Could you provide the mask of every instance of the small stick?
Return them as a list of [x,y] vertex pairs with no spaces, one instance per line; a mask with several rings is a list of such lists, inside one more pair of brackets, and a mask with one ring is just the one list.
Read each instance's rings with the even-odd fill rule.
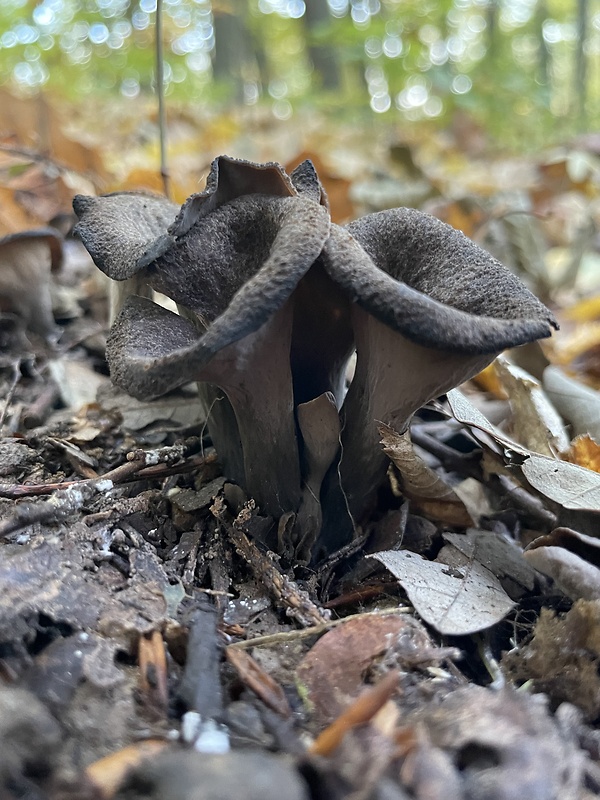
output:
[[116,483],[121,483],[141,471],[143,467],[154,468],[162,462],[171,463],[184,455],[189,448],[189,444],[182,443],[169,447],[165,447],[152,451],[137,450],[128,453],[126,462],[101,476],[93,479],[72,482],[68,485],[59,484],[60,488],[47,500],[36,504],[25,504],[17,505],[14,514],[0,524],[0,539],[12,533],[37,522],[56,522],[66,518],[86,505],[98,494],[110,492]]
[[7,393],[5,401],[0,418],[0,433],[2,431],[10,403],[13,397],[21,375],[20,370],[21,360],[19,357],[13,364],[13,375],[11,384]]
[[243,650],[261,646],[268,646],[297,641],[306,638],[324,633],[353,619],[377,616],[387,616],[408,613],[413,610],[407,606],[401,606],[394,608],[377,610],[369,612],[363,612],[347,616],[343,618],[332,620],[299,630],[278,632],[274,634],[268,634],[237,642],[228,645],[227,649]]
[[[194,456],[181,463],[171,466],[164,464],[157,464],[146,467],[139,465],[137,470],[122,470],[123,465],[95,478],[95,480],[110,480],[114,483],[125,483],[132,480],[157,479],[191,471],[208,464],[216,462],[216,454],[212,453],[205,457]],[[87,484],[88,480],[72,480],[58,483],[30,484],[0,484],[0,497],[11,499],[42,496],[52,494],[56,491],[66,489],[74,486]]]
[[329,756],[340,744],[347,732],[358,725],[369,722],[374,716],[390,699],[398,687],[399,674],[397,670],[392,670],[375,685],[364,690],[352,704],[318,736],[308,752],[314,755]]
[[296,619],[304,628],[329,621],[329,612],[318,607],[310,598],[307,593],[299,588],[295,582],[290,579],[279,570],[274,559],[262,553],[249,537],[244,529],[251,515],[251,508],[247,504],[231,524],[228,519],[224,498],[216,498],[210,509],[212,513],[224,526],[237,552],[245,561],[278,602],[287,607],[287,614]]
[[204,720],[214,720],[223,714],[223,696],[220,679],[220,664],[222,652],[221,638],[218,631],[218,616],[216,608],[207,602],[201,602],[193,613],[189,621],[189,631],[185,666],[177,693],[179,701],[189,710],[199,713]]
[[159,136],[160,146],[160,172],[163,183],[164,194],[168,199],[170,196],[170,180],[167,163],[166,146],[166,112],[164,100],[164,66],[163,43],[163,15],[162,0],[157,0],[155,33],[156,41],[156,87],[158,103]]
[[160,631],[154,630],[148,635],[142,635],[139,640],[138,651],[138,658],[140,670],[140,688],[148,702],[164,716],[167,714],[169,701],[167,664],[164,640]]

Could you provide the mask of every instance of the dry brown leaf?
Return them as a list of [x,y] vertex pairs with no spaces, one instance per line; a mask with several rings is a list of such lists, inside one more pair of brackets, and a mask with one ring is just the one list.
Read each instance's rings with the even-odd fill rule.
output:
[[554,405],[571,426],[574,434],[579,435],[589,435],[596,438],[600,441],[600,392],[576,380],[568,375],[558,367],[550,366],[545,369],[543,376],[543,382],[544,388]]
[[312,151],[303,151],[284,167],[287,173],[307,159],[311,160],[326,191],[330,206],[332,222],[340,224],[346,222],[355,216],[355,210],[349,194],[351,182],[345,178],[337,175],[326,165],[318,154]]
[[384,451],[392,461],[401,475],[403,495],[411,501],[411,506],[426,517],[452,525],[472,525],[474,520],[465,504],[449,485],[418,456],[413,447],[409,431],[400,434],[388,425],[380,424],[378,427]]
[[489,421],[461,391],[456,388],[447,392],[447,399],[450,410],[455,419],[470,428],[474,428],[476,432],[480,431],[492,439],[505,452],[513,452],[521,456],[530,456],[530,451],[504,433]]
[[427,633],[417,621],[392,613],[381,616],[359,617],[348,621],[328,632],[311,648],[298,667],[297,676],[306,688],[310,699],[321,717],[327,721],[336,717],[352,698],[357,697],[364,685],[364,678],[375,659],[392,649],[398,650],[401,658],[401,645],[415,653],[429,650],[433,645]]
[[512,599],[516,599],[521,596],[527,591],[531,591],[535,585],[536,573],[523,559],[523,551],[514,541],[498,533],[484,530],[469,529],[464,534],[452,533],[443,533],[444,539],[458,549],[466,556],[477,561],[492,572],[499,580]]
[[493,362],[474,377],[471,379],[479,388],[491,394],[498,399],[505,400],[508,396],[498,377],[495,367],[495,362]]
[[596,387],[600,387],[600,321],[593,321],[578,323],[569,333],[565,332],[552,343],[550,358],[552,363],[575,372],[584,377],[586,381]]
[[[110,191],[148,190],[159,194],[164,194],[164,181],[158,169],[138,167],[133,169],[121,181],[110,186]],[[190,195],[198,191],[198,180],[181,181],[180,176],[171,174],[169,184],[171,198],[174,202],[183,204]]]
[[531,455],[521,467],[523,474],[532,487],[545,496],[567,509],[575,510],[600,511],[600,475],[593,471],[567,462],[554,460],[540,455]]
[[569,440],[561,418],[536,379],[524,370],[499,357],[495,362],[496,373],[509,398],[512,414],[511,426],[514,437],[531,451],[550,456],[555,456],[569,447]]
[[593,295],[595,296],[585,298],[570,306],[562,311],[562,316],[569,320],[577,322],[587,322],[600,320],[600,295]]
[[577,555],[562,547],[546,546],[526,551],[524,555],[526,559],[535,569],[552,578],[560,591],[566,596],[574,600],[582,599],[589,600],[600,600],[600,569]]
[[37,226],[42,222],[41,218],[22,207],[16,200],[12,189],[0,185],[0,235],[14,233]]
[[600,599],[600,539],[580,533],[569,528],[560,527],[555,529],[549,534],[535,539],[529,546],[524,554],[528,562],[541,572],[553,578],[557,586],[567,596],[573,599],[581,598],[591,600]]

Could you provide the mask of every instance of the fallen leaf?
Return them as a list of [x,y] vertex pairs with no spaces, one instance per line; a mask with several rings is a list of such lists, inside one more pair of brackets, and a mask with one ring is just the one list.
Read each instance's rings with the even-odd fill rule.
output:
[[[485,629],[503,619],[514,605],[495,576],[488,570],[476,561],[454,558],[455,562],[463,561],[459,567],[441,563],[429,561],[416,554],[406,551],[385,551],[370,556],[379,561],[399,580],[419,615],[439,632],[445,635],[465,635]],[[463,556],[456,548],[452,548],[458,556]]]
[[512,433],[517,440],[531,451],[545,455],[554,456],[567,448],[570,441],[561,418],[536,379],[524,370],[499,356],[494,363],[497,374],[508,396],[512,412]]
[[577,322],[588,322],[600,319],[600,293],[590,297],[584,298],[563,311],[563,316],[567,319]]
[[121,414],[123,428],[127,431],[161,432],[174,430],[202,424],[204,416],[201,404],[196,392],[188,387],[152,401],[139,401],[113,386],[108,385],[99,390],[98,401],[104,410]]
[[472,525],[475,521],[460,498],[446,482],[423,461],[414,450],[409,431],[400,434],[388,425],[380,424],[378,427],[384,451],[392,461],[400,473],[401,477],[403,495],[411,501],[411,507],[429,518],[451,525]]
[[450,410],[455,419],[468,427],[473,428],[486,434],[505,451],[513,452],[521,456],[530,456],[530,451],[506,435],[488,420],[465,395],[464,393],[457,389],[452,389],[446,395]]
[[546,497],[558,503],[566,509],[577,510],[600,511],[600,475],[593,471],[567,462],[554,460],[540,455],[531,455],[521,466],[523,474],[531,486]]
[[332,221],[339,224],[346,222],[355,217],[355,209],[350,197],[350,190],[351,182],[345,178],[338,175],[324,163],[321,157],[313,151],[304,151],[285,166],[286,173],[307,159],[311,160],[325,189],[330,206]]
[[550,534],[539,537],[530,544],[524,554],[526,559],[541,572],[553,578],[558,588],[572,599],[600,599],[600,539],[580,533],[569,528],[560,527],[553,530]]
[[555,366],[548,366],[543,373],[543,387],[554,405],[566,420],[571,424],[574,434],[579,435],[588,434],[600,441],[600,393],[569,376],[559,368]]
[[600,600],[600,569],[571,552],[561,547],[548,546],[526,551],[524,555],[527,561],[539,571],[552,578],[560,591],[570,599]]
[[110,800],[118,789],[127,773],[133,768],[146,759],[154,757],[168,745],[165,740],[150,739],[126,747],[89,765],[86,769],[86,775],[99,792],[103,800]]
[[511,598],[516,600],[527,591],[532,591],[536,581],[536,572],[524,559],[522,549],[512,540],[501,534],[484,530],[469,529],[464,534],[452,533],[444,533],[442,537],[469,558],[477,561],[496,576]]
[[[600,347],[600,321],[594,321],[578,323],[569,334],[565,333],[551,343],[551,360],[553,364],[573,370],[585,376],[586,380],[597,386],[600,382],[600,371],[598,351]],[[595,264],[594,275],[598,275],[598,264]]]
[[391,612],[385,615],[360,617],[349,620],[322,636],[306,655],[296,670],[298,678],[305,686],[311,701],[322,718],[329,721],[335,718],[352,698],[356,698],[364,686],[364,677],[375,660],[391,649],[397,652],[401,661],[403,650],[413,657],[420,652],[434,660],[433,644],[424,628],[416,620]]
[[48,365],[49,372],[59,389],[61,400],[65,407],[74,411],[79,411],[82,407],[94,404],[100,388],[110,384],[109,378],[97,372],[86,362],[63,358],[49,360]]
[[16,201],[13,190],[6,187],[0,186],[0,234],[5,235],[34,227],[42,222],[40,218],[28,212]]
[[569,449],[563,455],[563,460],[567,461],[600,473],[600,444],[593,439],[587,434],[576,437],[573,441]]
[[471,379],[480,389],[491,394],[498,399],[507,400],[507,394],[500,381],[497,374],[494,361],[483,370]]

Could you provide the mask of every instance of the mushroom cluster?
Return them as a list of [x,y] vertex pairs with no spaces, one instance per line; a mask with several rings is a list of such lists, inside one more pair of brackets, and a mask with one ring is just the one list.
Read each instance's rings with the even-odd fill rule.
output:
[[[548,336],[556,323],[551,313],[507,269],[456,230],[426,214],[407,208],[374,213],[343,227],[331,223],[325,193],[309,160],[288,175],[278,163],[254,164],[222,156],[214,160],[205,191],[189,198],[181,208],[159,196],[126,192],[97,197],[77,196],[73,204],[80,221],[76,230],[99,268],[115,281],[125,281],[125,299],[109,335],[107,354],[113,381],[139,400],[154,398],[192,380],[199,382],[210,431],[227,475],[244,487],[266,513],[278,519],[291,512],[294,522],[285,526],[287,541],[280,544],[305,562],[345,544],[371,509],[386,469],[386,458],[378,442],[377,423],[383,422],[404,431],[414,413],[425,403],[476,374],[502,350]],[[179,316],[151,301],[147,287],[165,294],[178,304]],[[347,363],[356,350],[356,368],[346,390]]]

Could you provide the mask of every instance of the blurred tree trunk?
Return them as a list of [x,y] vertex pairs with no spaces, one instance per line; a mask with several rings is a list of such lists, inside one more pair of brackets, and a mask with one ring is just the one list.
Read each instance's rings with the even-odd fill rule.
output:
[[243,68],[248,56],[248,47],[249,35],[245,29],[244,17],[245,9],[242,0],[230,0],[226,3],[219,3],[218,7],[213,6],[213,19],[215,42],[215,49],[213,57],[213,74],[216,81],[230,84],[234,100],[238,103],[243,102],[244,92]]
[[498,17],[499,5],[498,0],[488,0],[486,8],[486,22],[488,46],[488,53],[491,59],[494,59],[498,50]]
[[588,25],[589,9],[588,0],[578,0],[577,7],[577,27],[576,50],[574,97],[576,106],[575,111],[580,124],[583,128],[586,116],[587,82],[587,63],[585,50],[585,46],[588,30]]
[[322,88],[332,91],[340,89],[340,73],[335,51],[333,47],[327,44],[317,43],[322,35],[324,29],[331,24],[331,17],[328,7],[327,0],[305,0],[306,11],[305,20],[308,37],[308,53],[315,70],[319,75]]

